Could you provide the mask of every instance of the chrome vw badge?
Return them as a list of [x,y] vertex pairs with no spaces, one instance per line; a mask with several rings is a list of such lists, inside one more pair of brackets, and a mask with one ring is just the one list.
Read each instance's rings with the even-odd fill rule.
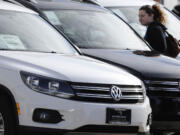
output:
[[111,89],[111,94],[112,98],[116,101],[120,101],[121,97],[122,97],[122,93],[120,88],[116,86],[112,86]]

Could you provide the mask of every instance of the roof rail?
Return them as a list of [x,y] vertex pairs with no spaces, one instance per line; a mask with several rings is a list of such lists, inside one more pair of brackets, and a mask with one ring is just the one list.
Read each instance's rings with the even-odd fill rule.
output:
[[37,1],[35,0],[14,0],[18,2],[21,1],[33,3],[37,3]]
[[92,4],[100,6],[100,4],[95,0],[71,0],[74,1],[83,2]]
[[15,0],[1,0],[3,1],[11,3],[17,5],[25,7],[24,5],[20,3]]
[[4,1],[15,4],[20,6],[27,7],[23,4],[26,3],[37,3],[37,1],[35,0],[1,0]]

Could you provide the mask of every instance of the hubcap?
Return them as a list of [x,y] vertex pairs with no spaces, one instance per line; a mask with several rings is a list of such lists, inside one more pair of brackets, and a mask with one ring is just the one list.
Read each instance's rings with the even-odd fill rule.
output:
[[4,120],[1,113],[0,114],[0,135],[4,135]]

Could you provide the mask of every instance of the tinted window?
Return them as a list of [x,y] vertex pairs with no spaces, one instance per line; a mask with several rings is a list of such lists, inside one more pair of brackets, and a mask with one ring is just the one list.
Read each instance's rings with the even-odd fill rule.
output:
[[2,11],[0,13],[0,42],[0,49],[16,50],[27,51],[35,51],[46,52],[50,52],[54,51],[59,53],[72,54],[76,53],[76,52],[66,40],[63,36],[62,36],[54,29],[37,15],[30,14],[18,12]]
[[145,43],[122,21],[115,16],[107,12],[84,11],[76,10],[57,10],[55,11],[44,11],[44,12],[51,23],[58,27],[60,29],[77,45],[82,48],[114,48],[123,49],[144,50],[149,50],[149,49]]

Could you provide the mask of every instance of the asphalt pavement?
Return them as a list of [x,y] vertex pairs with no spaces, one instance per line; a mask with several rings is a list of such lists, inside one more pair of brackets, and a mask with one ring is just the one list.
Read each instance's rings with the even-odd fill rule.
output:
[[[138,135],[136,134],[127,134],[123,133],[125,134],[113,133],[88,133],[90,132],[86,133],[88,132],[84,133],[80,133],[76,132],[78,133],[67,133],[63,135]],[[171,132],[167,133],[162,134],[164,135],[180,135],[180,134],[175,134]]]
[[135,134],[126,134],[112,133],[86,133],[88,132],[84,133],[80,133],[76,132],[78,133],[67,133],[63,135],[137,135]]

